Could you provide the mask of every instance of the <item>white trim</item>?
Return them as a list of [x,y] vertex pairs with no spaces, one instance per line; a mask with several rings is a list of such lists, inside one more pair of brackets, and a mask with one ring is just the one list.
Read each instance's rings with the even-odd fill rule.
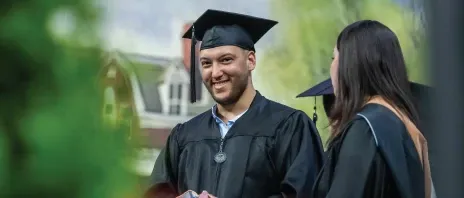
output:
[[[163,96],[163,111],[166,115],[175,116],[186,116],[188,113],[188,89],[189,81],[188,76],[185,74],[183,66],[182,68],[173,63],[167,69],[164,78],[165,79],[162,92]],[[170,109],[172,105],[179,105],[180,109],[179,111],[180,115],[171,114]],[[173,85],[174,91],[173,90],[174,99],[170,99],[171,85]],[[177,98],[179,91],[179,86],[180,84],[181,98]]]
[[[185,97],[183,95],[183,87],[185,87],[185,85],[181,83],[179,84],[175,83],[171,83],[170,85],[169,83],[169,114],[172,115],[184,115],[187,113],[183,111],[182,110],[182,104]],[[178,106],[178,109],[175,109],[179,111],[178,114],[176,114],[172,112],[171,111],[172,108],[177,108]],[[179,93],[180,91],[180,95],[179,97]],[[172,98],[171,96],[172,93]]]
[[117,51],[112,54],[112,58],[115,59],[119,66],[120,66],[125,69],[128,73],[132,73],[133,71],[131,66],[129,66],[133,63],[131,63],[127,60],[126,59],[121,57],[120,52],[117,52]]
[[[209,105],[211,97],[209,92],[206,87],[202,82],[201,90],[202,94],[201,100],[199,100],[192,104],[191,105],[195,107],[200,107],[204,106]],[[190,76],[188,70],[187,72],[185,69],[183,73],[187,76],[187,79],[190,79]],[[203,68],[201,67],[199,67],[200,73]]]
[[[106,117],[104,118],[108,118],[111,123],[115,123],[117,119],[116,95],[115,92],[114,88],[111,86],[106,86],[104,90],[104,96],[103,115]],[[111,114],[107,114],[106,111],[107,105],[110,105],[112,110]]]
[[371,132],[374,138],[376,145],[377,146],[378,146],[378,142],[376,134],[374,129],[371,124],[371,123],[368,119],[367,117],[360,113],[356,114],[360,116],[368,123],[368,124],[371,130]]
[[[134,100],[134,109],[141,119],[140,120],[142,126],[155,127],[172,127],[176,124],[192,118],[189,114],[188,110],[191,105],[195,107],[202,107],[210,104],[211,101],[209,93],[204,85],[202,88],[203,99],[193,104],[190,104],[189,99],[189,93],[190,77],[181,61],[174,60],[166,67],[163,75],[164,83],[159,85],[158,89],[160,100],[162,107],[162,113],[146,112],[146,105],[142,96],[141,90],[137,75],[134,72],[130,62],[120,54],[122,52],[115,51],[109,53],[106,62],[110,63],[109,61],[114,59],[118,66],[122,68],[127,75],[131,84],[133,100]],[[169,83],[182,83],[181,115],[169,115]]]
[[115,51],[110,51],[112,52],[107,52],[106,55],[105,60],[103,60],[103,65],[105,66],[110,64],[113,59],[117,59],[117,56]]
[[167,67],[165,71],[164,76],[165,81],[169,81],[170,82],[174,81],[178,82],[187,83],[187,85],[190,81],[189,80],[189,75],[186,74],[184,67],[181,67],[177,65],[173,62],[172,64]]
[[139,116],[140,124],[141,128],[171,128],[175,126],[176,124],[186,122],[184,121],[189,120],[193,117],[191,116],[182,116],[168,115],[157,113],[152,113],[144,112],[138,114]]
[[191,105],[195,107],[201,107],[206,106],[210,104],[210,100],[212,99],[210,94],[208,90],[207,89],[203,83],[202,85],[202,96],[201,100],[199,100],[192,104]]
[[108,67],[110,68],[108,69],[106,77],[109,78],[114,78],[112,79],[116,78],[116,75],[117,71],[115,67],[114,66],[110,66],[112,67]]
[[129,76],[132,87],[132,94],[134,98],[134,105],[135,103],[137,113],[139,114],[143,112],[145,112],[145,105],[140,88],[139,82],[135,73],[131,72],[130,72]]
[[181,66],[183,67],[176,66],[178,70],[176,70],[180,73],[179,74],[185,83],[190,83],[190,76],[183,65]]
[[169,98],[167,93],[169,92],[169,88],[168,84],[164,83],[158,86],[159,99],[162,106],[162,114],[167,115],[169,114],[169,107],[168,102],[169,104]]
[[160,154],[161,150],[157,149],[152,149],[142,148],[137,150],[136,153],[136,159],[134,163],[133,169],[136,173],[137,174],[143,176],[150,176],[153,170],[154,165],[159,154]]
[[183,97],[181,103],[181,115],[183,116],[187,116],[189,112],[188,113],[189,99],[189,84],[187,83],[183,83],[181,89],[182,87],[182,95]]
[[120,52],[116,51],[113,52],[109,53],[108,57],[108,61],[114,59],[119,67],[124,70],[128,77],[130,82],[132,91],[132,95],[134,100],[135,109],[138,115],[139,114],[145,111],[145,104],[142,95],[141,90],[138,79],[133,69],[130,65],[132,64],[126,60],[127,59],[121,57]]

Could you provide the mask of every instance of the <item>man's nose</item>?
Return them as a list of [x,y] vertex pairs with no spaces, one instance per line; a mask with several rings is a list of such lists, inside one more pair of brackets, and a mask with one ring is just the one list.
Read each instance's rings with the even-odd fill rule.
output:
[[218,64],[213,64],[212,71],[212,78],[219,78],[223,75],[223,71],[222,70]]

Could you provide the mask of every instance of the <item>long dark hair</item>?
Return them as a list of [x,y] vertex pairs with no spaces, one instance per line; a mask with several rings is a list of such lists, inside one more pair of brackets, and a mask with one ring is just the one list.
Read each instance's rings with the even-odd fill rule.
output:
[[398,110],[406,115],[417,127],[418,116],[414,106],[411,100],[411,93],[404,59],[398,38],[390,29],[378,21],[368,20],[362,20],[347,26],[339,35],[337,41],[337,48],[339,52],[339,63],[337,85],[335,102],[331,112],[329,121],[332,128],[332,132],[329,139],[329,143],[336,137],[342,133],[347,123],[354,118],[355,114],[361,110],[369,98],[376,96],[380,96],[388,103]]

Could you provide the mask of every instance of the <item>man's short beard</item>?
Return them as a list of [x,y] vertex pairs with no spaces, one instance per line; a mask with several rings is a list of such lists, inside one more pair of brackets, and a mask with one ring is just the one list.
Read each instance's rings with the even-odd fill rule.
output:
[[220,105],[225,106],[233,104],[237,102],[241,97],[246,89],[248,85],[248,76],[246,76],[238,80],[237,84],[234,84],[233,83],[231,92],[229,96],[225,98],[221,99],[216,98],[213,93],[211,89],[213,88],[209,87],[208,86],[208,91],[209,91],[212,97],[215,101],[217,103]]

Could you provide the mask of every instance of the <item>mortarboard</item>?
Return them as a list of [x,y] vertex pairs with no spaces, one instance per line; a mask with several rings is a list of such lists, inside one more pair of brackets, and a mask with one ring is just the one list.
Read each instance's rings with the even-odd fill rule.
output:
[[226,46],[230,45],[239,47],[243,49],[255,51],[254,44],[275,25],[277,24],[277,21],[270,20],[242,14],[209,9],[201,15],[185,33],[182,38],[188,39],[192,39],[191,46],[190,82],[191,96],[191,101],[193,104],[196,100],[195,86],[196,87],[195,69],[196,61],[195,51],[196,41],[202,41],[200,48],[200,50],[222,46]]
[[[333,89],[331,82],[331,79],[329,78],[305,91],[296,96],[298,97],[296,98],[305,97],[310,97],[323,96],[323,105],[327,116],[329,115],[330,111],[331,108],[335,100],[335,97]],[[318,117],[316,111],[316,97],[315,100],[313,116],[313,122],[316,123],[318,119]]]
[[297,98],[302,97],[320,96],[332,94],[334,93],[333,88],[331,83],[331,79],[329,78],[305,91],[296,96]]
[[[323,96],[323,103],[326,114],[328,115],[332,106],[335,101],[335,97],[333,87],[330,78],[320,83],[297,95],[297,98],[304,97],[310,97]],[[413,100],[414,103],[419,103],[425,100],[431,92],[431,87],[418,83],[410,82],[411,90],[412,95],[414,99]],[[425,109],[426,105],[420,105],[418,111],[420,117],[423,118],[427,115],[424,115],[429,111]],[[314,106],[314,111],[313,120],[315,124],[317,120],[316,107],[316,103]]]

